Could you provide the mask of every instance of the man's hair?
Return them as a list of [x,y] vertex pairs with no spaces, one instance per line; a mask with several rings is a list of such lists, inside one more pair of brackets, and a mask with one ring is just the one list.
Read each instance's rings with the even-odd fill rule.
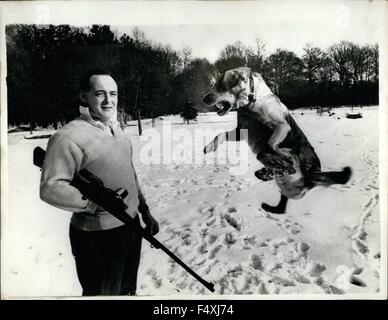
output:
[[95,75],[103,75],[112,76],[110,72],[106,70],[102,69],[94,69],[84,74],[86,75],[82,76],[80,83],[80,90],[84,92],[89,91],[90,87],[90,78]]

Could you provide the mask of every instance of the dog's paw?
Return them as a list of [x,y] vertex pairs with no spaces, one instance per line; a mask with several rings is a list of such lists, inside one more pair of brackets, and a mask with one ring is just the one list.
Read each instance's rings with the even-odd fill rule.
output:
[[284,175],[285,174],[291,175],[296,173],[296,169],[292,166],[287,167],[284,171]]
[[280,176],[295,174],[296,172],[296,170],[293,163],[292,158],[286,157],[288,158],[283,158],[283,157],[279,159],[275,159],[277,160],[275,163],[274,168],[273,168],[277,175]]
[[273,169],[266,167],[265,167],[261,169],[256,171],[255,174],[256,178],[263,181],[268,181],[273,180],[275,176],[275,172]]
[[272,169],[278,176],[280,172],[284,172],[288,174],[292,174],[296,172],[294,168],[293,158],[288,155],[280,153],[279,154],[267,153],[261,156],[257,159],[265,165],[265,167]]

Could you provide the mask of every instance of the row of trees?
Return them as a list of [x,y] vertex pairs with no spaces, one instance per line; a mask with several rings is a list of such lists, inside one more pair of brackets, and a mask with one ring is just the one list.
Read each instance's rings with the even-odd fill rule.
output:
[[215,63],[216,70],[223,71],[238,66],[247,65],[253,70],[261,73],[269,86],[290,108],[321,106],[362,105],[378,104],[378,89],[379,57],[377,44],[361,46],[347,41],[342,41],[332,45],[326,50],[307,44],[303,47],[304,54],[300,57],[288,50],[278,49],[270,55],[266,57],[265,44],[257,39],[255,49],[247,47],[240,42],[229,45],[222,51],[220,57]]
[[114,75],[119,87],[119,105],[132,115],[153,118],[161,115],[181,113],[187,105],[192,105],[201,110],[201,97],[210,89],[213,82],[222,72],[235,67],[248,66],[254,71],[260,72],[275,93],[291,108],[311,106],[366,105],[378,103],[378,45],[361,46],[348,42],[340,42],[329,47],[326,51],[306,44],[303,56],[299,57],[290,51],[279,49],[270,55],[266,55],[265,44],[258,39],[254,48],[248,47],[239,41],[224,48],[215,63],[211,63],[207,60],[193,57],[191,49],[187,47],[180,51],[173,50],[170,46],[153,43],[136,27],[130,35],[126,34],[119,36],[108,26],[102,25],[80,28],[64,25],[55,26],[17,25],[10,25],[6,27],[7,57],[8,117],[10,124],[30,123],[44,125],[74,118],[77,114],[79,82],[81,76],[90,69],[98,67],[107,69]]

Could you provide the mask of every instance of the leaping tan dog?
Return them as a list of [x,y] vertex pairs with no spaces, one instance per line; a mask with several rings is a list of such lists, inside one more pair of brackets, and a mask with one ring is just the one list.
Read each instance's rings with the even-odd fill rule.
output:
[[226,71],[216,82],[212,91],[205,95],[203,99],[209,110],[216,107],[219,116],[223,116],[233,110],[237,110],[238,119],[236,128],[232,131],[219,134],[205,147],[204,152],[208,153],[216,150],[219,144],[232,138],[236,141],[240,140],[240,129],[248,129],[247,142],[250,147],[264,167],[254,173],[257,178],[264,181],[274,179],[279,187],[281,194],[280,202],[276,207],[263,203],[262,208],[267,211],[274,213],[285,213],[288,199],[298,199],[304,196],[306,192],[316,186],[329,186],[333,184],[345,184],[351,176],[351,167],[346,167],[341,171],[322,172],[320,160],[308,140],[291,115],[287,108],[266,84],[261,75],[253,72],[247,66],[235,69]]

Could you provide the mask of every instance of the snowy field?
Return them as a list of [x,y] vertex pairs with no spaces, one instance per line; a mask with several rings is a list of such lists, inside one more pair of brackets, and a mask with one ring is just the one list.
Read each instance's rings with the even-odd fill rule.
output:
[[[290,200],[287,213],[283,215],[268,214],[261,209],[261,202],[275,204],[279,199],[279,192],[274,182],[261,182],[252,175],[261,166],[249,152],[249,170],[243,175],[232,175],[229,170],[232,165],[221,161],[211,164],[187,164],[183,163],[147,164],[140,161],[141,150],[148,141],[140,141],[134,124],[125,128],[134,145],[134,163],[146,198],[153,214],[160,224],[160,232],[156,237],[202,277],[215,284],[215,295],[306,294],[372,294],[380,291],[380,267],[381,259],[379,193],[378,107],[354,110],[363,114],[363,118],[354,120],[345,118],[346,109],[335,110],[335,115],[318,115],[314,110],[294,111],[294,117],[311,142],[320,158],[323,170],[337,170],[349,165],[353,168],[353,176],[347,185],[338,185],[327,188],[315,188],[300,200]],[[70,247],[68,232],[71,213],[59,210],[40,201],[38,192],[40,172],[32,163],[32,151],[37,145],[46,148],[47,139],[26,140],[30,132],[8,133],[8,210],[2,214],[2,290],[5,297],[79,296],[81,292]],[[149,242],[144,241],[138,279],[138,296],[168,296],[206,295],[211,293],[160,250],[150,248]],[[194,134],[199,129],[232,129],[235,125],[235,113],[223,118],[210,115],[201,115],[197,122],[182,125],[178,117],[163,118],[173,122],[172,130],[185,129]],[[186,151],[201,152],[194,144],[185,144]],[[144,130],[151,128],[151,121],[143,120]],[[161,119],[157,121],[156,131],[162,133]],[[48,129],[33,134],[49,134]],[[220,153],[233,141],[219,148]]]

